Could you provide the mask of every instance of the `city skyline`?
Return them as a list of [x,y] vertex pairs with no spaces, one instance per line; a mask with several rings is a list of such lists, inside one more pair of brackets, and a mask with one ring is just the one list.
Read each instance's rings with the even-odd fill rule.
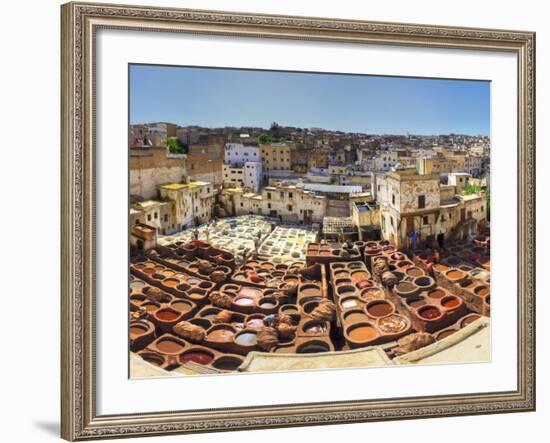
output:
[[255,127],[268,128],[273,120],[283,126],[293,126],[303,128],[322,128],[326,130],[386,135],[442,135],[446,134],[490,136],[490,81],[458,80],[315,73],[142,65],[130,65],[130,124],[141,124],[153,122],[169,122],[184,126],[195,125],[205,127]]

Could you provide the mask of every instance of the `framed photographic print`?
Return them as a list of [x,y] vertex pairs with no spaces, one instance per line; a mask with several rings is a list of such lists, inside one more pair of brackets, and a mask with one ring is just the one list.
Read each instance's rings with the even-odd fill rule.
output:
[[528,32],[97,4],[76,2],[62,5],[62,437],[70,440],[341,423],[535,410],[535,34]]

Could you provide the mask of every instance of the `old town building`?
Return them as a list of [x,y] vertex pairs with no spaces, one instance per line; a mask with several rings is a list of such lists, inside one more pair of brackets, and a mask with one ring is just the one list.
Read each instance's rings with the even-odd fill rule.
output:
[[130,195],[138,196],[144,199],[151,199],[158,197],[158,186],[170,182],[180,182],[187,174],[187,156],[184,154],[171,154],[164,144],[164,146],[138,147],[131,148],[129,157],[130,167]]
[[223,182],[238,187],[245,187],[254,192],[258,192],[262,183],[263,176],[262,172],[261,153],[258,145],[251,145],[240,143],[227,143],[225,146],[224,162],[222,171],[223,177]]
[[484,224],[486,220],[486,205],[484,193],[468,195],[457,194],[455,186],[451,185],[446,187],[441,186],[439,174],[435,173],[423,173],[413,169],[409,169],[383,174],[377,174],[375,188],[377,201],[380,205],[380,220],[382,237],[399,246],[410,246],[410,241],[430,241],[442,235],[444,239],[465,238],[475,234]]
[[187,183],[173,183],[160,186],[160,197],[171,202],[171,219],[176,229],[181,229],[207,222],[212,218],[215,201],[216,192],[214,187],[210,182],[190,181]]
[[260,145],[262,168],[264,172],[268,173],[271,171],[291,171],[291,148],[287,144],[281,143],[273,143],[271,144],[264,144]]

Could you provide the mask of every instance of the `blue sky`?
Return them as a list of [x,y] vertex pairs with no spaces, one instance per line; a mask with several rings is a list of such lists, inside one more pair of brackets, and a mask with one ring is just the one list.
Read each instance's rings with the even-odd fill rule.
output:
[[268,128],[273,120],[282,125],[302,127],[320,127],[325,129],[382,134],[403,134],[407,133],[423,135],[456,133],[475,135],[490,135],[490,83],[483,81],[453,80],[284,72],[132,65],[130,69],[130,120],[131,124],[162,121],[185,125],[198,125],[208,127],[239,126],[256,126]]

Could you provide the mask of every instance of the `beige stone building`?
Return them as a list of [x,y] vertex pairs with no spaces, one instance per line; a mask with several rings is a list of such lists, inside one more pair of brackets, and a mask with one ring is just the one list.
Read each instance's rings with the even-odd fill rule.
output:
[[181,182],[183,178],[187,176],[187,156],[184,154],[171,154],[164,145],[155,147],[146,147],[130,149],[130,195],[138,196],[143,199],[153,199],[158,198],[158,187],[163,184],[174,182]]
[[454,240],[460,238],[465,238],[476,233],[486,222],[486,201],[484,193],[465,196],[458,194],[455,185],[444,186],[440,184],[439,173],[420,173],[413,169],[408,169],[389,173],[376,175],[376,199],[380,206],[380,220],[382,237],[399,246],[408,247],[412,232],[416,233],[418,243],[428,239],[434,239],[440,234],[446,239]]
[[244,191],[240,189],[223,189],[220,201],[228,214],[240,215],[251,214],[256,214],[268,216],[279,219],[280,221],[305,224],[320,223],[326,214],[327,200],[324,196],[305,190],[301,185],[292,185],[283,184],[264,187],[259,194]]
[[178,230],[204,223],[211,219],[215,200],[216,192],[212,183],[196,181],[192,181],[188,183],[174,183],[162,185],[159,187],[161,199],[171,201],[171,218],[176,229]]
[[291,148],[289,145],[282,143],[275,143],[271,144],[261,144],[260,147],[262,167],[263,171],[267,173],[271,171],[278,171],[282,170],[287,171],[291,171]]
[[377,240],[381,238],[380,213],[380,208],[377,202],[372,200],[370,193],[364,193],[362,198],[359,196],[351,199],[350,204],[351,211],[350,209],[351,216],[358,228],[359,240]]
[[169,201],[147,200],[146,201],[138,202],[132,204],[130,210],[130,226],[144,224],[150,227],[155,228],[158,233],[163,234],[169,234],[175,231],[178,227],[173,219],[172,214],[173,212],[172,207],[173,203]]

